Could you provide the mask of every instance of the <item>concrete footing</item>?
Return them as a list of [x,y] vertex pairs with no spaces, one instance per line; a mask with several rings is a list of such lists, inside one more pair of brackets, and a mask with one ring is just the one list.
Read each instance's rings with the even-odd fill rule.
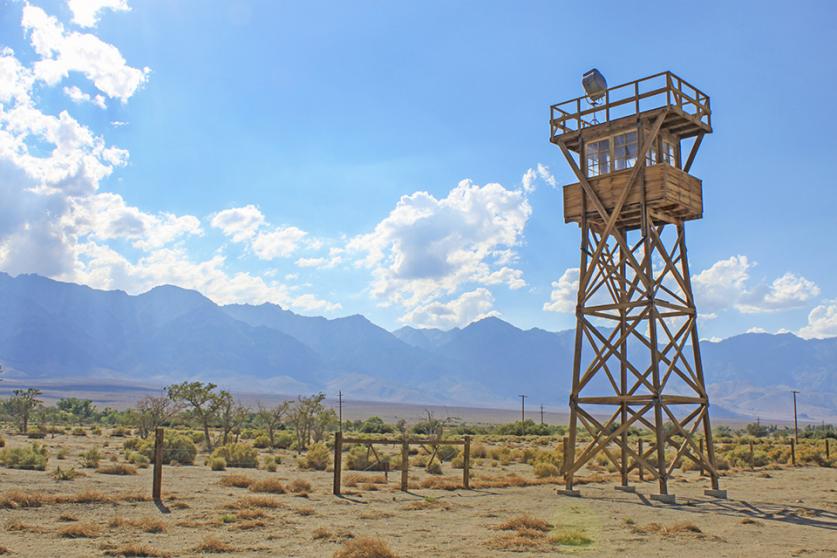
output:
[[725,490],[707,489],[704,491],[704,495],[720,499],[727,499],[727,491]]
[[561,495],[573,497],[580,497],[581,495],[579,490],[574,490],[560,489],[556,492]]
[[671,494],[652,494],[649,499],[653,500],[668,504],[675,504],[676,500],[675,495]]
[[616,490],[629,493],[634,493],[636,492],[636,488],[634,486],[626,485],[625,486],[621,485],[618,485],[613,488]]

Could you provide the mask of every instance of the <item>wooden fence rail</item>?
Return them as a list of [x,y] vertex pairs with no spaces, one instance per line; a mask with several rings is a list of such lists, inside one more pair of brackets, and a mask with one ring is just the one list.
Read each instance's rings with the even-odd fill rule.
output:
[[425,438],[402,438],[398,439],[388,438],[344,438],[342,432],[336,432],[334,442],[333,490],[333,494],[339,496],[341,491],[343,444],[350,444],[364,445],[372,449],[372,445],[401,445],[401,468],[400,490],[406,492],[409,488],[409,445],[425,445],[434,447],[434,452],[440,445],[463,445],[463,489],[470,489],[470,457],[471,437],[466,435],[462,439],[444,440]]

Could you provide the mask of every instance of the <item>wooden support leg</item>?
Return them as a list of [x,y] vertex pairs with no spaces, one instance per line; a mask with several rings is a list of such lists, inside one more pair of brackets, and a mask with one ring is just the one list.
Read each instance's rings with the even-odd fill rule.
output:
[[155,502],[161,502],[161,495],[162,473],[164,442],[164,429],[161,427],[157,427],[155,433],[154,460],[153,476],[152,497]]
[[402,442],[401,455],[401,491],[406,492],[408,491],[408,482],[409,460],[409,448],[407,438],[405,437]]
[[470,489],[470,449],[471,437],[466,435],[464,438],[463,459],[463,488],[467,490]]
[[334,475],[333,482],[333,495],[341,495],[341,483],[342,461],[342,432],[335,432],[334,451],[334,462],[333,471]]

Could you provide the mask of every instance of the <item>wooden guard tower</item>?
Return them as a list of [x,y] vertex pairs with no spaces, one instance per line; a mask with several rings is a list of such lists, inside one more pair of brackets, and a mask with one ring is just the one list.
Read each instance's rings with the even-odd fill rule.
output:
[[[660,494],[651,498],[673,503],[668,484],[669,475],[686,458],[711,477],[711,496],[726,497],[719,487],[697,329],[697,317],[686,252],[685,221],[702,218],[702,182],[689,173],[704,135],[712,132],[710,97],[672,73],[665,72],[610,88],[602,87],[597,106],[586,96],[551,106],[550,141],[559,147],[579,181],[563,188],[565,222],[579,223],[581,235],[577,320],[570,400],[570,427],[565,469],[566,494],[579,495],[573,488],[573,475],[600,452],[621,472],[621,489],[631,491],[629,472],[638,469],[658,481]],[[650,429],[654,441],[641,450],[628,436],[631,429]],[[592,440],[576,449],[579,422]]]

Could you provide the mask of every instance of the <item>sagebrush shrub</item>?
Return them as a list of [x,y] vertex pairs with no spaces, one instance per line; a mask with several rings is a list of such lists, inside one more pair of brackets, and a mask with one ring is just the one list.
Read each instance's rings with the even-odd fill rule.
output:
[[[197,447],[191,438],[182,434],[175,432],[166,431],[164,435],[163,452],[163,463],[178,463],[184,465],[192,465],[197,454]],[[141,442],[138,451],[150,460],[153,460],[154,449],[155,441],[150,438]]]
[[34,443],[28,447],[5,448],[0,451],[0,464],[8,468],[17,469],[38,470],[45,471],[48,460],[48,453],[46,447],[38,443]]
[[321,443],[315,443],[309,447],[308,451],[299,460],[299,466],[304,469],[323,470],[328,469],[330,452],[325,444]]
[[220,457],[224,459],[227,467],[254,468],[258,468],[258,451],[253,447],[247,444],[241,443],[234,443],[218,447],[213,452],[211,457],[214,458]]

